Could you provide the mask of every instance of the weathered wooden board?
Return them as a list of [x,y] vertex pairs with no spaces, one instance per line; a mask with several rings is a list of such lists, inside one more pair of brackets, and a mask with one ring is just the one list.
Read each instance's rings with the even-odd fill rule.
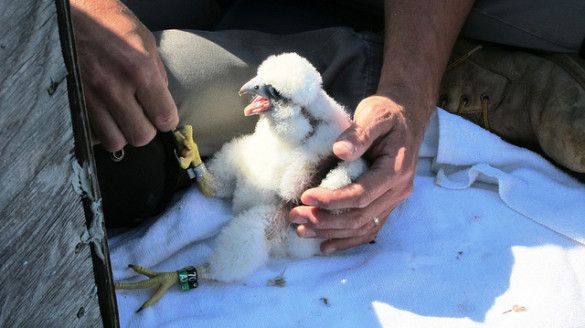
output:
[[[105,262],[93,256],[89,244],[81,240],[86,229],[86,213],[90,223],[92,216],[87,199],[83,205],[80,195],[74,190],[71,180],[76,180],[71,165],[83,152],[87,153],[87,137],[76,132],[75,139],[77,147],[74,151],[74,136],[71,117],[73,112],[74,122],[85,120],[70,108],[68,89],[76,91],[74,74],[68,77],[60,44],[56,2],[63,12],[64,0],[1,0],[0,5],[0,23],[3,31],[0,35],[0,327],[90,327],[116,324],[115,308],[104,310],[111,317],[102,322],[95,276],[102,295],[111,296],[100,280],[111,280],[106,254]],[[70,35],[63,28],[63,13],[61,13],[62,36]],[[108,251],[105,243],[98,248]]]

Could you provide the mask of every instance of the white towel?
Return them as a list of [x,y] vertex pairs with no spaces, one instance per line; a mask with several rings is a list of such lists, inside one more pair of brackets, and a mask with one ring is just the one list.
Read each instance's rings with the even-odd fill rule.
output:
[[[161,301],[137,314],[133,312],[148,298],[152,291],[118,291],[117,296],[122,327],[471,327],[585,327],[585,186],[560,171],[536,154],[508,144],[493,135],[454,115],[439,109],[429,125],[421,151],[413,195],[393,212],[374,244],[325,257],[316,257],[304,260],[276,259],[243,281],[229,284],[204,282],[196,289],[185,293],[174,287]],[[213,248],[213,236],[230,217],[228,206],[217,200],[206,199],[193,188],[177,197],[175,204],[155,221],[134,231],[118,235],[110,240],[114,277],[117,281],[134,275],[126,267],[129,262],[149,266],[159,271],[176,270],[186,265],[201,263]],[[282,273],[286,282],[284,287],[267,286],[267,281]]]

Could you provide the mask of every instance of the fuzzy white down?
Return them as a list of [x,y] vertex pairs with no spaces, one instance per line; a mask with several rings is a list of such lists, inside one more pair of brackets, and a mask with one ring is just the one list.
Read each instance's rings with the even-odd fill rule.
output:
[[[270,57],[261,64],[255,80],[272,86],[292,101],[285,105],[272,108],[269,113],[261,114],[253,134],[239,137],[224,145],[207,165],[214,178],[218,197],[232,198],[233,220],[220,232],[213,252],[204,264],[200,266],[204,278],[226,282],[238,280],[252,273],[272,256],[288,255],[302,258],[320,254],[319,246],[322,240],[299,238],[292,227],[286,224],[277,238],[269,239],[266,233],[271,229],[283,201],[298,199],[303,191],[301,187],[306,183],[319,160],[331,154],[333,144],[337,138],[350,124],[350,118],[346,111],[323,91],[321,76],[307,60],[292,52]],[[366,168],[365,162],[360,159],[352,163],[342,162],[322,181],[321,186],[334,189],[347,185],[357,178]],[[309,122],[301,112],[301,106],[320,122],[311,135]]]

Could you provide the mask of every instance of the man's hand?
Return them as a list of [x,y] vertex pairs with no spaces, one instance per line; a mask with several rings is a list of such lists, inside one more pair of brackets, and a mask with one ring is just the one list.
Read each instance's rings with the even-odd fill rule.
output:
[[[297,228],[297,232],[300,236],[327,239],[321,246],[322,253],[328,254],[333,251],[347,249],[374,240],[391,211],[412,192],[415,167],[426,120],[407,117],[407,109],[386,96],[371,96],[361,101],[356,110],[353,124],[338,139],[333,148],[335,155],[344,160],[354,160],[365,154],[372,164],[368,171],[352,184],[336,190],[317,188],[310,189],[303,193],[301,199],[306,206],[299,206],[290,211],[291,222],[301,223]],[[333,209],[348,209],[341,214],[334,215],[327,211]],[[378,223],[374,223],[374,218],[378,218]]]
[[[442,75],[457,35],[473,4],[473,0],[431,1],[418,0],[385,0],[385,26],[384,59],[378,86],[378,96],[367,97],[357,106],[353,125],[343,133],[333,147],[334,153],[343,160],[354,160],[363,154],[372,161],[372,166],[354,183],[346,187],[333,191],[317,188],[308,190],[300,197],[305,206],[296,207],[289,213],[292,222],[299,223],[297,234],[304,237],[319,237],[327,240],[321,245],[321,250],[327,254],[335,250],[347,249],[373,240],[381,228],[390,212],[411,193],[418,153],[424,130],[435,104]],[[346,209],[350,209],[339,216],[332,215],[324,209]]]
[[116,151],[121,149],[128,143],[134,146],[141,146],[150,142],[156,134],[156,130],[167,131],[174,129],[178,123],[178,116],[176,107],[168,89],[168,82],[165,70],[157,51],[153,35],[133,14],[124,4],[117,0],[71,0],[72,16],[74,23],[76,42],[79,58],[81,74],[90,121],[94,135],[107,151]]

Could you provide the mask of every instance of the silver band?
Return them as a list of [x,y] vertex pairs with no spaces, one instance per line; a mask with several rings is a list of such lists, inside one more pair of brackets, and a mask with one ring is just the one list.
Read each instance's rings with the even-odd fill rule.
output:
[[377,217],[375,217],[372,219],[375,225],[378,226],[380,223],[380,219]]
[[194,178],[198,180],[208,173],[208,172],[204,164],[204,163],[201,164],[195,167],[190,167],[187,169],[190,179],[194,179]]

